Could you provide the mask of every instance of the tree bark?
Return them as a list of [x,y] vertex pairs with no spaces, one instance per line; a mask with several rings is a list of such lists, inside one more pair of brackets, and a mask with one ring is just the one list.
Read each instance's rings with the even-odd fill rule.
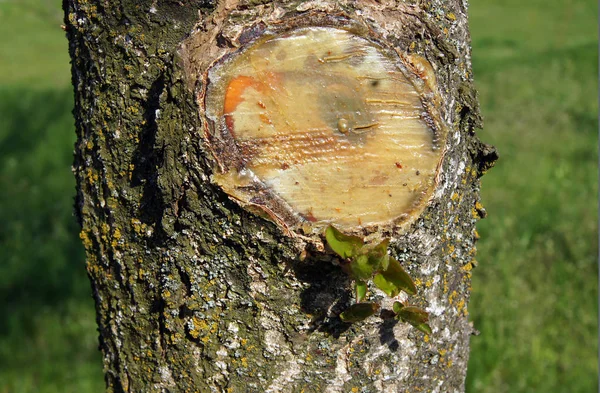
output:
[[[471,69],[466,0],[406,1],[240,1],[64,0],[65,20],[72,63],[77,137],[74,170],[77,180],[76,210],[87,255],[87,268],[95,298],[107,391],[118,392],[463,392],[470,336],[474,331],[467,314],[471,271],[475,263],[476,221],[485,214],[479,202],[479,178],[495,161],[495,150],[480,143],[473,130],[481,125]],[[427,208],[408,228],[392,237],[391,253],[398,258],[417,283],[419,295],[411,302],[428,310],[433,334],[427,335],[382,314],[352,325],[342,323],[337,316],[352,300],[349,278],[328,257],[313,251],[306,259],[299,242],[275,224],[241,208],[209,179],[213,168],[203,133],[194,74],[215,60],[221,50],[227,50],[243,27],[261,22],[268,25],[309,14],[340,15],[362,22],[391,46],[425,57],[434,68],[442,100],[441,114],[449,129],[437,185]],[[193,31],[196,38],[199,68],[191,71],[181,51]]]

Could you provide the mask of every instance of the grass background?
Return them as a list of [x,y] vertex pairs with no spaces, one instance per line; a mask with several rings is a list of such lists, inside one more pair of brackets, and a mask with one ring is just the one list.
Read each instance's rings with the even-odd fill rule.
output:
[[[482,194],[490,217],[480,223],[479,266],[474,272],[470,315],[481,335],[473,338],[467,382],[468,393],[597,392],[598,248],[597,206],[598,194],[598,93],[597,5],[595,0],[472,0],[470,7],[474,73],[486,126],[479,134],[484,141],[497,146],[502,158],[483,180]],[[72,100],[66,39],[60,28],[62,16],[58,0],[0,0],[0,393],[103,392],[101,357],[97,349],[94,308],[84,267],[84,257],[72,211],[74,180],[70,170],[75,136],[71,114]]]

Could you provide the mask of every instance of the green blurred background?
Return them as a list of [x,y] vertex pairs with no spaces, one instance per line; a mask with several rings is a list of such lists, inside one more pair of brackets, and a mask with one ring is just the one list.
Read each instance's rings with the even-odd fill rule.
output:
[[[502,158],[483,180],[482,195],[489,217],[480,223],[479,266],[474,272],[470,315],[481,335],[473,337],[467,384],[469,393],[566,392],[597,392],[598,246],[597,218],[598,74],[597,5],[595,0],[472,0],[470,7],[474,73],[486,126],[478,135],[486,142],[497,146]],[[25,392],[102,392],[104,384],[95,321],[94,307],[84,267],[84,256],[72,211],[75,182],[70,170],[75,136],[71,111],[73,103],[66,38],[60,28],[62,17],[59,0],[0,0],[0,393]]]

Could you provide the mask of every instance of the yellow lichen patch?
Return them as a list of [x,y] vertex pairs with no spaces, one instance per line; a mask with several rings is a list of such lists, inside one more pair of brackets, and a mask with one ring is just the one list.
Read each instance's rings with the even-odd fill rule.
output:
[[108,243],[109,237],[110,228],[108,224],[107,223],[103,223],[101,227],[101,238],[102,240],[105,244]]
[[82,230],[79,235],[79,236],[83,243],[83,245],[86,250],[92,248],[93,244],[89,236],[87,231],[83,230]]
[[122,236],[120,230],[117,228],[116,228],[113,233],[113,238],[111,242],[111,246],[114,248],[116,248]]
[[453,305],[454,300],[458,294],[456,291],[454,291],[449,295],[448,300],[449,304]]
[[133,226],[134,232],[138,235],[142,235],[146,232],[147,228],[147,225],[142,223],[140,220],[133,218],[131,220],[131,225]]
[[132,178],[133,172],[135,168],[135,165],[134,164],[130,164],[129,166],[128,179],[131,180]]
[[[466,300],[462,299],[458,301],[456,305],[456,308],[459,313],[462,312],[463,312],[465,305],[465,301]],[[466,309],[465,310],[466,312]]]
[[99,179],[99,175],[90,168],[89,167],[86,171],[86,178],[89,184],[91,185],[95,184],[98,180]]
[[272,219],[289,227],[301,227],[308,222],[313,227],[321,227],[331,223],[346,229],[407,222],[423,211],[432,193],[442,154],[445,129],[432,103],[424,103],[436,89],[434,71],[428,61],[416,55],[400,54],[347,31],[333,28],[313,27],[298,29],[281,35],[264,37],[235,55],[217,63],[208,73],[208,84],[203,103],[207,122],[206,137],[217,164],[213,180],[239,203],[260,209]]
[[[190,329],[189,334],[194,338],[198,338],[202,332],[207,330],[209,326],[204,319],[200,319],[199,317],[195,316],[192,319],[193,327]],[[203,337],[202,340],[203,342],[205,338],[209,339],[207,338],[209,337]]]

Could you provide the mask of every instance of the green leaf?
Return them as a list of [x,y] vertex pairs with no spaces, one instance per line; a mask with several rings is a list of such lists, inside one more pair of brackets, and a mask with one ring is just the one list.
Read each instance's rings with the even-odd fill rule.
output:
[[390,297],[394,297],[398,295],[400,291],[398,287],[394,283],[390,281],[380,273],[377,273],[373,279],[374,284],[380,289],[384,292]]
[[387,254],[381,259],[380,268],[381,266],[381,270],[385,271],[388,269],[389,265],[389,258],[390,258]]
[[345,235],[334,227],[330,225],[326,228],[325,235],[326,239],[329,246],[334,252],[343,258],[350,258],[356,255],[358,250],[363,247],[364,241],[360,237]]
[[[399,262],[393,257],[389,257],[389,262],[388,269],[380,273],[387,282],[393,284],[398,290],[402,290],[409,294],[414,295],[417,291],[416,287],[412,279],[408,274],[401,266]],[[389,295],[393,297],[397,295]],[[382,287],[381,289],[385,291]]]
[[398,314],[400,311],[404,306],[401,302],[396,301],[396,302],[393,303],[393,309],[394,313]]
[[351,306],[342,313],[340,315],[341,320],[349,323],[361,321],[376,313],[375,312],[379,309],[379,305],[375,303],[358,303]]
[[389,257],[389,264],[388,269],[377,274],[373,280],[375,285],[389,296],[394,297],[398,295],[401,289],[410,294],[416,294],[416,286],[408,274],[404,270],[396,259]]
[[370,262],[368,256],[364,254],[362,254],[353,259],[352,259],[350,263],[350,267],[353,277],[358,280],[366,280],[370,278],[373,274],[374,269]]
[[368,251],[368,255],[370,260],[370,264],[373,266],[375,271],[382,270],[387,270],[389,263],[389,256],[387,255],[387,251],[389,244],[389,239],[384,239],[383,241]]
[[428,320],[428,313],[420,308],[411,306],[407,306],[402,308],[398,313],[398,317],[403,321],[409,323],[417,328],[420,325],[425,324]]
[[356,285],[355,289],[356,295],[356,302],[360,302],[365,298],[367,290],[367,286],[365,282],[361,281],[356,281]]
[[428,324],[424,323],[423,324],[415,325],[415,329],[416,328],[421,331],[427,334],[432,334],[432,332],[431,328]]

